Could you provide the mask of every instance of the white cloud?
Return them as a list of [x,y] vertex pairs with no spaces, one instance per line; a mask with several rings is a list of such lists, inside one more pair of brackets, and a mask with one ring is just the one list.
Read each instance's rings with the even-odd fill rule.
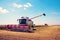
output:
[[17,8],[24,8],[24,10],[32,6],[32,4],[31,3],[27,3],[23,5],[21,4],[13,3],[13,6]]
[[30,6],[27,5],[25,5],[23,6],[28,8]]
[[14,7],[19,8],[23,7],[24,6],[14,3],[13,2]]
[[23,5],[25,6],[23,7],[26,7],[27,8],[32,6],[31,3],[27,3]]
[[27,3],[27,5],[32,6],[32,4],[31,3]]
[[33,5],[30,4],[32,3],[27,3],[25,4],[24,5],[24,10],[25,10]]
[[0,13],[5,13],[3,14],[8,13],[10,12],[8,10],[1,7],[0,8]]

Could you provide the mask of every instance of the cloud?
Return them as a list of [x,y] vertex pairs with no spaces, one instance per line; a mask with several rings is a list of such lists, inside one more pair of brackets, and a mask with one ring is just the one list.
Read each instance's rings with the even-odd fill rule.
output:
[[19,8],[23,7],[24,6],[14,3],[13,4],[14,7]]
[[31,3],[27,3],[27,5],[32,6],[32,4]]
[[23,6],[28,8],[29,6],[30,5],[25,5]]
[[31,3],[28,3],[24,4],[24,7],[28,7],[32,6]]
[[32,4],[31,3],[27,3],[23,5],[24,7],[24,9],[26,9],[32,6]]
[[10,12],[8,10],[1,7],[0,8],[0,13],[5,13],[3,14],[8,13]]
[[21,4],[13,3],[13,6],[17,8],[22,8],[26,9],[32,6],[32,4],[31,3],[27,3],[23,5]]

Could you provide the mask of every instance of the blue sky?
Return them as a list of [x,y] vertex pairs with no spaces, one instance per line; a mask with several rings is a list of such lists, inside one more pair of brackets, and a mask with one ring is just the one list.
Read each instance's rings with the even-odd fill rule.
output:
[[60,25],[60,0],[0,0],[0,24],[18,24],[17,19],[21,17],[22,16],[27,17],[25,16],[32,18],[33,17],[41,14],[44,13],[47,15],[45,16],[39,17],[35,19],[33,19],[34,23],[38,25],[38,24],[42,24],[42,25],[46,23],[50,25]]

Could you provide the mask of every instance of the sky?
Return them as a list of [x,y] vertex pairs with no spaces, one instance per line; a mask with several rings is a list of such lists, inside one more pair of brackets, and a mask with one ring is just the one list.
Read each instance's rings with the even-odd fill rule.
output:
[[34,24],[38,25],[42,25],[46,24],[51,25],[60,25],[60,0],[0,0],[0,24],[18,24],[17,18],[18,19],[23,16],[26,17],[32,18],[32,17],[45,13],[46,15],[47,16],[43,16],[33,19],[32,19],[34,23]]

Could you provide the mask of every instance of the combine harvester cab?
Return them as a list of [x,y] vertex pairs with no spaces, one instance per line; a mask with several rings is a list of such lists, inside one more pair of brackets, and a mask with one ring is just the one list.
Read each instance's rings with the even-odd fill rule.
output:
[[25,17],[21,17],[21,19],[16,20],[19,21],[19,25],[17,29],[19,29],[21,31],[25,31],[30,32],[31,30],[32,32],[31,27],[29,24],[29,19],[31,21],[28,17],[24,18]]

